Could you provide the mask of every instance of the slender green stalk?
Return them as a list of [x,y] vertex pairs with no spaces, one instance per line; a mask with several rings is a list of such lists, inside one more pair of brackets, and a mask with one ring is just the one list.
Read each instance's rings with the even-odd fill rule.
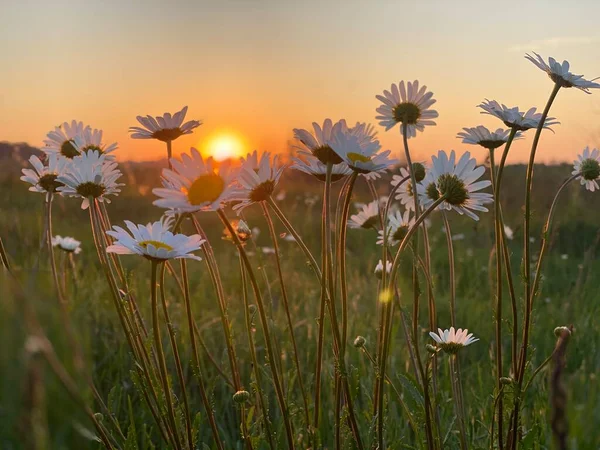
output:
[[268,410],[265,400],[265,395],[262,388],[262,377],[260,367],[256,353],[253,331],[253,316],[250,311],[250,307],[247,290],[247,277],[241,253],[239,253],[240,270],[242,282],[242,292],[244,304],[245,318],[247,335],[252,364],[252,369],[255,379],[256,392],[259,400],[260,407],[263,417],[264,428],[270,448],[273,450],[275,449]]
[[457,366],[457,355],[450,355],[449,359],[449,363],[453,395],[455,403],[455,409],[459,424],[460,438],[461,450],[468,450],[463,405],[461,395],[462,389],[460,385],[461,383],[460,377]]
[[456,280],[454,251],[451,230],[449,221],[445,212],[442,212],[445,230],[448,252],[449,273],[450,291],[450,308],[451,326],[456,328]]
[[159,371],[164,395],[167,407],[169,417],[173,431],[176,448],[179,450],[183,449],[177,428],[177,423],[169,380],[165,357],[163,352],[158,313],[157,286],[157,269],[159,263],[155,260],[151,260],[151,295],[152,317],[152,324],[155,350],[159,364]]
[[1,237],[0,238],[0,259],[4,268],[8,271],[10,272],[11,268],[8,256]]
[[261,202],[261,206],[267,223],[275,252],[276,266],[282,294],[283,304],[286,315],[287,323],[293,350],[294,363],[296,368],[299,386],[304,405],[304,410],[307,431],[311,429],[308,401],[303,380],[301,367],[298,354],[298,349],[294,330],[294,326],[290,311],[289,302],[281,265],[281,258],[277,236],[271,216],[265,202]]
[[229,231],[241,255],[244,265],[249,276],[256,300],[263,330],[263,334],[269,360],[269,365],[273,379],[280,409],[283,417],[288,445],[290,449],[295,448],[293,434],[290,417],[276,364],[276,360],[272,342],[268,318],[267,318],[261,292],[249,259],[244,248],[231,224],[222,210],[217,211],[220,218]]

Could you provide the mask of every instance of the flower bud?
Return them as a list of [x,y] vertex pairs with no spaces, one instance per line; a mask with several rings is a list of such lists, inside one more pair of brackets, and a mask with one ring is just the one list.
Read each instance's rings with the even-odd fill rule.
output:
[[503,385],[510,385],[514,382],[512,378],[508,377],[501,377],[500,379],[500,383]]
[[357,336],[354,341],[353,345],[357,348],[363,348],[366,343],[366,339],[362,336]]
[[233,399],[235,403],[242,404],[247,403],[250,398],[250,394],[248,391],[244,390],[239,390],[241,391],[237,391],[233,396]]
[[426,350],[430,353],[434,354],[438,352],[438,348],[430,344],[427,344],[426,346]]
[[425,178],[426,172],[426,170],[423,164],[417,162],[412,164],[412,168],[417,183],[421,181]]
[[556,337],[561,337],[563,333],[563,332],[567,332],[569,337],[571,335],[571,331],[568,327],[564,326],[559,326],[554,329],[554,333]]
[[251,303],[248,307],[248,311],[252,317],[256,312],[257,308],[256,305],[252,304]]

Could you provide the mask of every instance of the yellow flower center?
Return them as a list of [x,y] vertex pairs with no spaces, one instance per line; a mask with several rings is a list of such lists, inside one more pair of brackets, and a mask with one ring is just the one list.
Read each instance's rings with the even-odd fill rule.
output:
[[371,157],[368,157],[359,153],[351,152],[347,154],[347,156],[353,163],[360,162],[367,162],[371,161]]
[[195,205],[199,205],[217,200],[222,193],[225,187],[225,181],[218,175],[213,173],[211,174],[202,175],[195,180],[187,191],[186,193],[190,204]]
[[164,249],[168,251],[172,251],[173,247],[163,242],[158,241],[154,240],[144,240],[146,241],[142,241],[138,242],[138,245],[144,249],[147,249],[148,246],[151,245],[158,249]]

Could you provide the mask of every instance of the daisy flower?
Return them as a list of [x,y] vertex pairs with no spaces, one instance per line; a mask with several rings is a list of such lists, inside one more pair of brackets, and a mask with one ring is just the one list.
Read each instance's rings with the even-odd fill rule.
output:
[[83,198],[82,209],[88,209],[90,198],[96,199],[101,202],[103,201],[110,202],[107,195],[117,195],[120,191],[119,187],[123,184],[116,183],[117,179],[121,177],[121,173],[117,168],[117,163],[112,161],[107,161],[105,154],[101,155],[96,151],[89,151],[73,158],[69,171],[59,176],[56,180],[64,184],[56,189],[64,195]]
[[52,237],[51,241],[53,247],[57,247],[65,252],[70,253],[79,254],[81,251],[81,242],[71,237],[62,237],[59,235],[55,235],[57,236]]
[[137,254],[151,260],[161,262],[166,260],[183,258],[201,260],[201,258],[191,253],[199,249],[205,241],[197,234],[190,236],[179,234],[173,234],[170,230],[170,220],[161,220],[145,225],[137,225],[129,221],[125,221],[129,232],[121,227],[113,225],[113,229],[105,233],[114,238],[115,242],[106,248],[107,253],[126,254]]
[[183,109],[173,115],[166,113],[162,116],[153,117],[148,114],[146,117],[140,116],[135,117],[143,127],[130,127],[129,130],[132,139],[156,139],[165,142],[169,142],[174,140],[183,135],[191,134],[193,130],[201,125],[202,121],[193,120],[183,123],[188,109],[186,105]]
[[263,152],[259,159],[258,154],[255,150],[252,154],[248,154],[245,161],[242,157],[242,165],[236,178],[239,185],[231,195],[229,199],[233,201],[241,201],[233,208],[238,211],[254,203],[265,201],[271,196],[279,180],[284,169],[284,166],[278,166],[278,155],[274,156],[271,164],[271,152]]
[[[378,279],[382,280],[383,269],[383,265],[382,260],[379,260],[378,263],[375,268],[374,273]],[[386,265],[385,270],[386,270],[386,274],[390,274],[392,267],[393,266],[391,261],[386,261]]]
[[445,352],[451,354],[456,354],[460,349],[469,345],[479,340],[478,338],[474,338],[472,333],[468,333],[468,329],[459,329],[455,331],[454,326],[444,331],[438,327],[438,333],[430,332],[429,334],[431,338],[435,340],[438,346]]
[[407,124],[407,138],[411,138],[416,136],[416,131],[424,131],[425,126],[436,125],[435,121],[431,120],[438,117],[437,111],[429,108],[437,101],[433,98],[433,92],[428,92],[426,86],[419,87],[419,83],[417,79],[413,82],[408,82],[406,88],[403,80],[397,85],[392,83],[390,91],[384,90],[383,95],[377,95],[376,98],[384,103],[375,110],[381,115],[376,117],[380,125],[387,131],[397,124],[400,124],[400,130],[403,134],[403,125]]
[[[75,136],[73,144],[78,153],[85,153],[89,151],[96,151],[100,154],[110,154],[119,148],[116,142],[108,145],[102,143],[103,131],[96,129],[92,130],[90,127],[86,127],[81,134]],[[106,160],[114,159],[114,155],[110,155]]]
[[[482,114],[488,114],[498,118],[508,127],[516,129],[518,131],[525,131],[529,129],[538,127],[542,117],[543,113],[536,113],[536,109],[534,106],[525,112],[521,112],[518,107],[514,107],[510,108],[503,104],[502,105],[495,101],[486,100],[477,107],[483,109]],[[550,126],[555,125],[560,123],[553,117],[546,117],[543,128],[551,130]]]
[[299,149],[302,154],[306,154],[314,156],[322,163],[326,165],[329,163],[336,164],[342,163],[342,159],[331,147],[331,142],[335,134],[340,131],[346,131],[348,128],[344,119],[334,124],[330,119],[326,119],[321,127],[317,122],[312,122],[314,133],[304,129],[293,129],[294,137],[303,145]]
[[[399,170],[399,175],[393,174],[391,184],[395,188],[399,183],[403,183],[397,190],[395,197],[400,202],[402,206],[410,210],[414,210],[413,189],[409,170],[402,166]],[[415,172],[415,179],[418,184],[426,177],[426,169],[424,165],[420,163],[413,163],[413,169]]]
[[432,166],[418,191],[419,195],[423,197],[423,204],[425,208],[443,195],[446,199],[440,203],[439,209],[454,210],[460,214],[465,214],[475,220],[480,220],[473,211],[489,211],[482,205],[493,202],[492,194],[476,192],[491,185],[489,180],[476,181],[484,174],[485,170],[483,166],[476,167],[476,160],[472,158],[469,152],[464,153],[456,163],[455,151],[451,152],[449,157],[444,151],[439,151],[437,156],[432,156]]
[[174,170],[163,169],[162,176],[163,188],[155,188],[152,192],[160,198],[152,203],[160,207],[174,210],[178,212],[213,211],[221,208],[223,202],[227,201],[234,190],[233,182],[237,172],[232,170],[228,162],[221,163],[217,169],[212,158],[209,158],[205,161],[196,149],[192,147],[190,155],[186,154],[181,154],[181,160],[174,158],[170,159]]
[[514,233],[512,229],[508,225],[504,225],[504,233],[507,239],[512,240],[514,236]]
[[[305,155],[305,159],[295,158],[297,157],[292,158],[293,164],[289,167],[292,169],[298,170],[313,176],[324,183],[326,181],[327,165],[322,163],[317,157],[310,155]],[[351,174],[352,170],[344,163],[332,165],[331,179],[332,183],[338,181]]]
[[37,156],[33,155],[28,159],[34,170],[26,168],[22,170],[23,175],[20,179],[32,185],[29,190],[33,192],[46,193],[56,193],[58,188],[63,184],[56,179],[60,176],[64,175],[69,168],[70,160],[57,153],[51,153],[46,158],[48,165],[44,165]]
[[47,154],[59,154],[70,159],[76,156],[80,153],[75,146],[75,138],[82,135],[85,129],[90,127],[84,127],[83,122],[78,122],[74,120],[71,123],[65,122],[62,125],[47,133],[47,138],[49,139],[44,140],[44,147],[41,149]]
[[597,149],[590,150],[587,146],[574,162],[572,175],[580,175],[579,177],[581,185],[585,185],[586,189],[593,192],[599,188],[597,181],[600,176],[600,151]]
[[[493,150],[503,145],[509,140],[510,130],[499,128],[496,131],[492,132],[482,125],[471,128],[463,128],[464,131],[457,134],[457,138],[462,138],[462,143],[474,145],[479,145],[489,150]],[[518,139],[522,137],[521,132],[517,132],[513,139]]]
[[361,174],[366,174],[385,171],[390,167],[399,161],[389,158],[390,150],[378,153],[381,147],[378,140],[375,140],[371,135],[370,139],[363,131],[343,130],[339,129],[333,136],[330,143],[331,147],[334,151],[352,170]]
[[362,205],[358,213],[351,216],[348,222],[348,226],[355,229],[362,228],[368,229],[369,228],[375,228],[380,219],[379,214],[379,201],[375,200],[366,205]]
[[[411,227],[414,225],[415,221],[414,217],[411,218],[411,210],[406,209],[403,215],[398,211],[395,212],[388,217],[388,223],[386,228],[387,236],[387,245],[394,246],[402,242]],[[377,244],[383,245],[384,241],[384,234],[383,230],[379,230]]]
[[558,63],[554,58],[550,57],[548,59],[548,63],[546,63],[542,57],[534,51],[535,58],[527,53],[525,57],[540,69],[545,72],[554,83],[558,83],[561,87],[568,88],[575,87],[589,94],[589,89],[600,88],[600,84],[593,81],[599,78],[596,78],[590,81],[583,78],[583,75],[576,75],[570,72],[569,71],[570,66],[568,61],[564,60],[562,64]]

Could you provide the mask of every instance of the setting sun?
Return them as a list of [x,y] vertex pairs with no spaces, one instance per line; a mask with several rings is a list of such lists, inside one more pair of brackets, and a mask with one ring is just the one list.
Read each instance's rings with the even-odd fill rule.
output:
[[204,148],[204,154],[211,156],[217,161],[221,161],[232,158],[243,156],[246,150],[244,140],[237,133],[229,131],[218,131],[207,139]]

